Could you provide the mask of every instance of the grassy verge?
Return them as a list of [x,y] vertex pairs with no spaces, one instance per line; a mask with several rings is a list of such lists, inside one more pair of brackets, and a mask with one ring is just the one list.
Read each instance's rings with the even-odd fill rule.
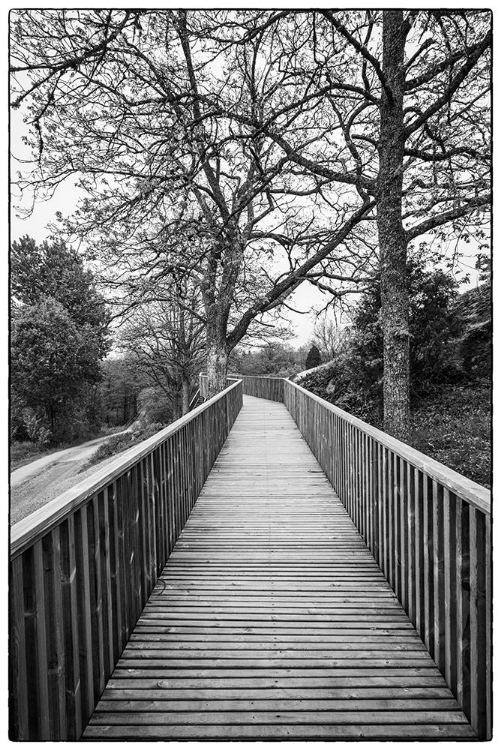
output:
[[119,435],[111,436],[110,439],[100,445],[88,461],[81,467],[80,472],[86,471],[90,467],[102,461],[120,453],[136,445],[152,436],[165,427],[163,424],[156,423],[143,428],[134,428],[132,432]]
[[490,383],[483,382],[472,385],[445,386],[419,403],[412,416],[413,421],[411,442],[414,447],[483,486],[490,488],[491,484],[491,400]]
[[[29,441],[17,442],[17,441],[10,444],[10,470],[11,472],[29,463],[62,450],[80,445],[82,441],[61,444],[48,448],[42,449],[35,443]],[[91,440],[108,435],[112,435],[125,429],[122,425],[121,427],[105,428],[92,437],[87,440]]]

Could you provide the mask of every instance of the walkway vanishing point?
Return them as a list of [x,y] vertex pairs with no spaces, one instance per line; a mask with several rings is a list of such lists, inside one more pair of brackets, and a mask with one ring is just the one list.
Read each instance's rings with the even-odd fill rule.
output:
[[[358,512],[346,498],[357,528],[283,402],[285,388],[296,390],[293,412],[308,441],[307,421],[321,427],[319,415],[305,412],[305,403],[326,404],[286,380],[245,378],[244,389],[276,400],[244,396],[241,411],[229,402],[242,397],[242,380],[227,389],[224,413],[220,396],[212,399],[213,419],[228,435],[205,481],[190,513],[187,494],[173,498],[161,476],[171,462],[178,487],[196,485],[194,470],[202,462],[203,424],[180,439],[181,451],[145,452],[146,464],[134,475],[134,464],[102,491],[91,490],[92,501],[79,507],[85,514],[58,531],[58,543],[36,540],[17,575],[24,579],[23,629],[17,626],[11,639],[17,657],[20,644],[27,645],[35,609],[37,660],[53,661],[44,679],[48,697],[38,694],[22,730],[24,739],[33,738],[42,701],[47,702],[46,737],[81,736],[85,740],[381,739],[458,740],[485,738],[490,732],[489,524],[482,524],[477,505],[472,511],[433,478],[429,490],[399,462],[376,452],[368,440],[344,436],[350,467],[369,460],[380,476],[379,486],[368,470],[339,478],[340,495],[357,487]],[[63,574],[59,597],[47,568],[57,549]],[[20,728],[20,699],[14,690],[12,734]],[[11,675],[11,688],[22,689],[18,659]],[[398,486],[402,509],[391,500],[390,485]],[[183,465],[182,452],[193,450],[192,466]],[[87,622],[77,624],[79,606],[85,609]],[[27,702],[31,686],[26,674],[23,702]],[[169,532],[163,542],[156,524],[160,522]],[[375,493],[382,504],[375,514],[375,501],[366,502]],[[469,493],[478,486],[461,477]],[[32,574],[34,595],[26,598]],[[44,574],[33,563],[46,561]],[[131,505],[133,487],[140,500]],[[330,431],[322,429],[324,448]],[[166,565],[157,564],[167,549]],[[50,619],[40,633],[42,616]],[[125,518],[136,519],[128,529]],[[475,500],[481,507],[486,494]],[[207,413],[206,404],[195,411]]]

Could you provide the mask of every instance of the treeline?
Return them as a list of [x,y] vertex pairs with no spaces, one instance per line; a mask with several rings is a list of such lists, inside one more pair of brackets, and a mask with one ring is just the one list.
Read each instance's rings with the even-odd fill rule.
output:
[[[26,236],[11,246],[11,345],[10,432],[12,441],[35,443],[39,448],[83,441],[95,437],[103,431],[137,422],[144,425],[166,425],[186,412],[197,385],[197,377],[203,363],[203,343],[199,326],[179,308],[179,299],[171,299],[163,309],[141,311],[116,331],[112,340],[110,306],[96,290],[93,275],[85,266],[78,252],[59,240],[46,241],[39,245],[30,237]],[[120,347],[120,352],[110,352],[113,344]]]
[[41,445],[71,441],[92,433],[101,420],[96,386],[101,380],[100,363],[109,350],[110,342],[108,331],[109,315],[103,298],[95,289],[91,272],[86,270],[78,253],[61,241],[44,242],[38,247],[33,239],[26,236],[11,246],[11,437],[20,440],[30,440]]
[[[491,284],[485,277],[481,285],[460,295],[450,276],[438,271],[427,271],[418,265],[409,267],[410,307],[410,352],[411,420],[408,444],[488,488],[491,483],[491,377],[492,355]],[[297,380],[302,386],[378,428],[383,430],[383,367],[379,285],[375,283],[354,312],[351,325],[339,332],[324,324],[317,331],[317,341],[325,363]]]
[[[427,270],[426,265],[419,261],[409,261],[408,266],[408,284],[410,304],[409,328],[410,336],[410,374],[411,404],[414,408],[434,393],[458,384],[474,384],[484,381],[490,384],[492,355],[491,350],[491,286],[485,274],[482,285],[463,294],[458,294],[458,285],[450,275],[440,270]],[[300,379],[301,385],[376,426],[381,427],[383,416],[383,340],[380,315],[381,306],[380,285],[376,278],[353,311],[351,324],[341,331],[331,330],[330,336],[317,332],[317,342],[323,350],[325,365]]]

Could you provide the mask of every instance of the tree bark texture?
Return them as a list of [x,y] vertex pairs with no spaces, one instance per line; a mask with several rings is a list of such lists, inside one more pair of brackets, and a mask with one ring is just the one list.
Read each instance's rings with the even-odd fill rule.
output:
[[384,350],[384,378],[383,387],[385,431],[408,443],[410,429],[409,348],[408,309],[409,303],[406,274],[407,246],[402,220],[402,203],[403,169],[405,135],[404,130],[403,99],[405,77],[404,60],[405,42],[407,31],[402,12],[390,10],[383,13],[383,71],[385,82],[381,92],[377,221],[380,252],[382,309],[381,316]]
[[182,414],[183,416],[188,413],[189,409],[190,397],[190,382],[188,378],[183,377],[182,384]]

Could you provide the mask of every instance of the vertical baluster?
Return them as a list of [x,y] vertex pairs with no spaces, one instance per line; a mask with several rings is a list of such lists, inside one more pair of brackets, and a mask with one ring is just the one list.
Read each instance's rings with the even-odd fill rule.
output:
[[433,598],[434,579],[433,574],[433,528],[432,495],[431,481],[427,476],[423,476],[423,571],[424,577],[423,581],[424,595],[424,641],[426,646],[432,657],[434,656],[434,642],[433,625],[434,621]]
[[90,575],[91,591],[90,605],[92,629],[92,641],[94,672],[94,686],[95,694],[99,696],[103,692],[105,685],[104,649],[102,581],[101,570],[101,550],[99,528],[98,505],[97,498],[95,495],[88,505],[88,527]]
[[55,740],[63,740],[67,738],[65,680],[65,666],[63,620],[63,610],[61,584],[60,538],[60,528],[56,527],[42,539],[45,577],[45,605],[47,616],[47,657],[49,665],[48,674],[48,683],[50,714],[50,728],[51,738]]
[[[38,728],[35,736],[41,739],[50,739],[50,723],[49,719],[50,713],[48,676],[50,667],[47,650],[47,635],[48,613],[46,609],[45,592],[45,578],[43,548],[42,541],[40,540],[33,545],[32,569],[29,576],[25,576],[26,582],[33,581],[33,586],[30,595],[34,597],[33,605],[35,617],[34,625],[36,631],[32,634],[37,640],[29,661],[31,669],[36,669],[36,683],[33,679],[33,690],[36,684]],[[29,590],[31,588],[28,584],[25,589]],[[26,557],[31,558],[31,551]]]
[[407,538],[408,560],[408,575],[407,579],[408,601],[408,613],[411,620],[415,625],[417,619],[417,596],[416,583],[417,579],[416,560],[416,498],[414,489],[415,485],[415,477],[416,469],[406,462],[406,478],[405,491],[407,499]]
[[80,669],[80,646],[78,626],[78,605],[75,544],[75,530],[74,515],[70,517],[60,525],[61,555],[61,577],[65,670],[66,694],[67,734],[68,739],[79,740],[83,729],[82,722],[82,704]]
[[400,515],[399,527],[400,549],[400,568],[399,573],[401,602],[405,610],[409,612],[408,591],[408,567],[409,563],[408,554],[408,539],[407,535],[408,513],[408,497],[406,491],[406,460],[397,456],[398,480],[398,499]]
[[456,567],[457,571],[456,586],[457,618],[456,626],[457,652],[457,691],[458,701],[468,718],[470,717],[470,688],[469,683],[470,661],[470,603],[469,599],[470,571],[469,558],[470,554],[469,535],[469,507],[467,503],[458,498],[457,503],[456,526]]
[[424,568],[423,545],[424,526],[423,505],[423,475],[419,469],[415,469],[414,476],[415,527],[415,579],[416,601],[416,629],[424,642]]
[[100,544],[101,572],[102,610],[103,632],[104,668],[106,680],[114,669],[114,641],[113,618],[111,562],[110,527],[108,487],[103,492],[99,494],[97,499],[98,519],[98,524]]
[[444,496],[444,556],[445,610],[446,614],[445,631],[445,677],[453,693],[457,697],[457,665],[458,661],[457,654],[458,645],[457,638],[457,627],[458,605],[456,598],[456,581],[458,574],[456,556],[456,531],[457,527],[456,518],[458,510],[458,502],[456,496],[448,491]]
[[469,512],[469,530],[470,552],[470,626],[471,646],[470,669],[471,695],[471,719],[474,730],[481,736],[485,737],[487,729],[486,716],[489,699],[489,692],[490,674],[486,668],[487,660],[487,646],[490,635],[487,631],[486,590],[486,522],[485,515],[471,506]]
[[386,453],[386,468],[387,476],[385,484],[386,492],[387,534],[386,532],[387,546],[387,554],[386,558],[387,564],[387,571],[386,576],[390,585],[394,590],[395,586],[395,530],[394,505],[394,489],[393,466],[393,452],[389,450]]
[[110,563],[111,597],[113,640],[113,662],[115,665],[125,644],[123,641],[123,625],[122,621],[123,613],[122,589],[123,585],[120,561],[119,530],[117,500],[117,483],[115,480],[108,489],[108,514],[110,549]]
[[400,485],[399,462],[397,454],[393,451],[392,456],[392,505],[393,549],[394,582],[393,587],[401,602],[402,598],[402,575],[403,561],[402,557],[401,518],[401,514],[402,510],[401,506]]
[[94,686],[94,658],[91,613],[91,588],[90,555],[87,506],[83,506],[74,516],[75,520],[76,584],[79,617],[78,622],[80,653],[80,670],[82,705],[82,724],[86,724],[92,713],[99,694],[95,695]]
[[9,664],[11,696],[9,702],[10,724],[10,738],[14,740],[25,741],[30,739],[28,716],[28,666],[26,660],[27,651],[26,646],[24,593],[23,555],[20,555],[11,562],[10,575],[10,633],[9,644],[10,660]]
[[443,487],[433,480],[432,498],[433,516],[433,600],[434,626],[434,659],[442,674],[445,674],[445,585],[444,572],[445,568],[444,555],[444,498]]

